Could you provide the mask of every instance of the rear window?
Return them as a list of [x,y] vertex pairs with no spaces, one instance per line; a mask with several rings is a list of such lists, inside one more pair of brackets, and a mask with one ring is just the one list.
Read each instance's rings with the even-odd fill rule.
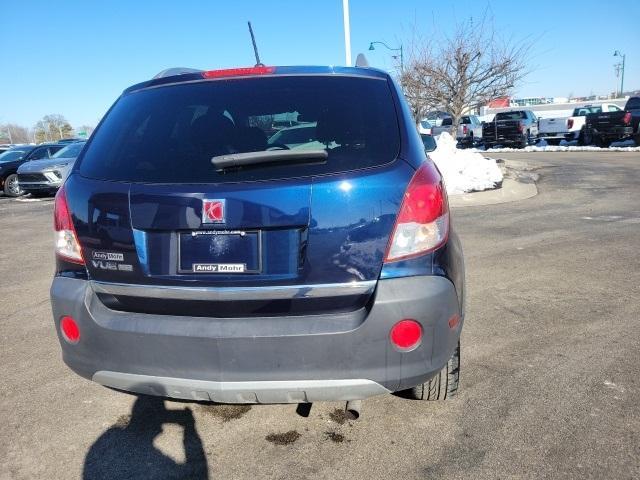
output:
[[[274,76],[246,79],[234,79],[186,83],[143,90],[127,94],[117,101],[100,126],[81,159],[80,174],[90,178],[149,183],[211,183],[284,178],[331,173],[382,165],[393,161],[398,155],[400,143],[398,122],[389,86],[385,80],[340,76]],[[256,166],[216,173],[210,158],[219,155],[275,149],[319,149],[328,151],[327,162],[322,164]]]
[[515,111],[511,112],[501,112],[496,114],[496,120],[513,120],[526,119],[526,113],[522,111]]
[[596,106],[592,107],[584,107],[577,109],[574,110],[574,115],[572,116],[585,116],[592,113],[601,113],[602,111],[601,107],[599,106]]
[[51,158],[74,158],[78,156],[84,146],[84,143],[73,143],[63,148],[54,154]]

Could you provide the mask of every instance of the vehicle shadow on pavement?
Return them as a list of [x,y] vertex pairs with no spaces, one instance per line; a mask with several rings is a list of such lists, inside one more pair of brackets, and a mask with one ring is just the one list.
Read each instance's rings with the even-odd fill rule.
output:
[[[163,397],[139,395],[133,406],[130,417],[123,416],[94,442],[86,455],[83,470],[83,479],[140,478],[149,478],[158,479],[171,478],[208,479],[208,466],[201,439],[196,431],[194,417],[190,408],[175,410],[166,409]],[[162,433],[164,424],[174,424],[183,427],[183,443],[185,462],[180,464],[165,454],[153,445],[154,439]]]

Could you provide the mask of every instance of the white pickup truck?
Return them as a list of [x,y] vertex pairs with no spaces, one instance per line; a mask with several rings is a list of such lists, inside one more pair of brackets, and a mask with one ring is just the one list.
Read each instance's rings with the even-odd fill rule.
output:
[[613,112],[622,110],[619,106],[609,103],[604,103],[595,105],[587,105],[575,108],[571,117],[540,118],[538,125],[538,139],[544,139],[549,145],[557,145],[563,140],[570,141],[577,140],[580,145],[584,144],[583,131],[586,119],[586,115],[592,113]]
[[[461,117],[457,130],[457,139],[461,146],[473,146],[475,142],[481,140],[482,136],[482,123],[476,115],[466,115]],[[431,134],[436,136],[445,131],[449,132],[452,125],[452,117],[445,117],[445,118],[433,120],[429,120],[432,125]]]

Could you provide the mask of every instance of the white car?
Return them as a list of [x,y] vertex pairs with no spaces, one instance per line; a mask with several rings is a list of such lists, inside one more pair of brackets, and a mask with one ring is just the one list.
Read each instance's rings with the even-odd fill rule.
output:
[[571,141],[578,140],[579,144],[584,144],[583,133],[583,127],[585,126],[586,116],[591,113],[613,112],[623,110],[619,106],[609,103],[604,103],[595,105],[586,105],[582,107],[578,107],[574,109],[572,116],[568,117],[539,118],[539,129],[538,138],[543,139],[548,143],[552,145],[558,145],[562,140]]

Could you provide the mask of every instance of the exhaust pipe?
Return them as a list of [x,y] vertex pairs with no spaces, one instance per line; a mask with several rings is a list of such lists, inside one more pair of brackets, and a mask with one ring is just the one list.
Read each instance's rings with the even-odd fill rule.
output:
[[351,400],[346,402],[345,417],[351,420],[356,420],[359,418],[362,406],[362,400]]

